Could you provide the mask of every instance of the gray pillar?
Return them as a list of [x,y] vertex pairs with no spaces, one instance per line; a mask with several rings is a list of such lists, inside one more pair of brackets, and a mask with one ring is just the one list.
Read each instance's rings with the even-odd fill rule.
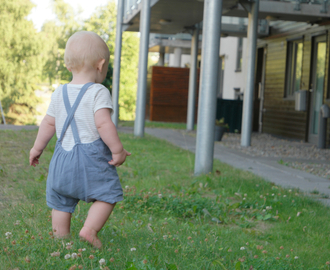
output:
[[214,135],[216,112],[216,101],[219,59],[221,23],[222,11],[222,0],[204,0],[203,30],[202,55],[199,95],[198,120],[196,144],[195,167],[194,173],[197,175],[211,172],[213,167],[214,141]]
[[246,88],[244,94],[243,107],[242,128],[241,141],[241,145],[246,147],[251,145],[252,122],[253,110],[254,81],[255,69],[256,52],[257,38],[258,16],[259,4],[259,0],[255,0],[249,4],[248,23],[248,32],[247,36],[248,42],[247,65],[247,73]]
[[120,76],[121,60],[122,38],[122,25],[124,13],[124,0],[118,0],[117,9],[117,20],[116,31],[115,50],[114,63],[113,74],[112,89],[113,111],[112,120],[116,127],[118,125],[119,111],[119,106],[118,102],[119,98]]
[[142,4],[140,16],[140,43],[139,54],[138,77],[138,84],[136,106],[136,115],[134,127],[134,136],[144,137],[145,115],[147,83],[147,75],[148,53],[149,41],[150,19],[150,0],[142,0]]
[[161,48],[159,52],[159,57],[158,66],[164,66],[165,64],[165,49],[163,48]]
[[189,84],[188,102],[187,115],[187,130],[190,131],[194,130],[195,116],[196,97],[197,79],[197,59],[198,55],[199,35],[199,25],[197,25],[193,33],[191,43],[191,61],[190,65]]
[[182,49],[180,48],[175,48],[174,51],[174,62],[173,66],[176,67],[181,67],[181,63]]

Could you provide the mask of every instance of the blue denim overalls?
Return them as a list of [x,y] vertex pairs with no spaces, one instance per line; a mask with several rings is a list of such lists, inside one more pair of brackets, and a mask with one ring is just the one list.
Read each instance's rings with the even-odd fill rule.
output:
[[[55,150],[49,168],[46,192],[47,205],[54,209],[65,212],[73,213],[77,203],[81,200],[88,202],[101,201],[113,204],[119,201],[123,200],[123,192],[115,166],[108,164],[112,157],[111,151],[101,138],[91,143],[81,143],[74,117],[74,114],[83,96],[87,90],[93,83],[87,83],[81,89],[72,107],[72,109],[68,98],[67,85],[64,85],[62,89],[64,102],[68,116],[65,121],[61,135],[56,144]],[[62,140],[67,129],[71,123],[71,126],[75,142],[74,146],[69,152],[62,148]]]

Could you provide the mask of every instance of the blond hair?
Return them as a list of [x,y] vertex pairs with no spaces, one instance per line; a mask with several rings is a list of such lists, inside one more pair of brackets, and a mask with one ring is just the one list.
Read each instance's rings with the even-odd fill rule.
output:
[[81,31],[73,34],[67,41],[65,50],[64,59],[66,67],[70,70],[73,70],[78,72],[82,70],[82,68],[88,66],[93,67],[102,59],[109,60],[110,55],[109,50],[106,44],[99,35],[93,32],[85,31]]

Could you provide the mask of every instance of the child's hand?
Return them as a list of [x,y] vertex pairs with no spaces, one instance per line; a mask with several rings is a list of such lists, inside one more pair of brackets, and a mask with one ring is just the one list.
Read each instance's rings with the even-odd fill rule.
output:
[[111,165],[113,165],[117,167],[121,165],[125,162],[126,158],[126,157],[131,155],[131,153],[127,152],[124,148],[120,153],[112,154],[112,160],[108,162]]
[[33,147],[30,151],[30,155],[29,159],[30,165],[36,167],[37,164],[39,164],[39,159],[43,151],[39,151],[34,148]]

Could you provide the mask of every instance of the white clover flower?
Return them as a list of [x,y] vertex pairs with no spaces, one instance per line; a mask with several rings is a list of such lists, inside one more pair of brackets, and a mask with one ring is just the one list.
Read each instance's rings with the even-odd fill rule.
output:
[[293,191],[290,189],[287,191],[291,193]]
[[266,212],[266,209],[261,210],[264,212]]
[[300,257],[296,256],[295,255],[294,259],[298,259]]
[[20,225],[20,220],[17,220],[14,224],[15,226]]
[[130,187],[127,185],[126,184],[125,189],[128,189]]
[[158,194],[158,197],[161,198],[162,198],[162,194]]
[[270,206],[266,206],[266,210],[271,210],[273,208]]
[[273,192],[272,196],[276,195],[274,194]]
[[245,247],[241,247],[240,250],[245,250]]
[[72,253],[71,256],[73,259],[77,258],[78,257],[77,253]]
[[163,235],[163,238],[165,241],[168,237],[168,235]]
[[11,238],[12,234],[11,232],[7,232],[5,233],[6,239],[7,239]]
[[131,251],[136,251],[136,248],[132,247],[134,248],[131,248]]
[[86,251],[86,248],[83,248],[82,251]]
[[283,197],[287,197],[287,195],[283,195]]
[[70,258],[72,256],[70,254],[66,254],[64,257],[65,260],[66,258],[66,260]]
[[245,192],[244,197],[247,197],[247,194]]
[[246,198],[244,198],[241,200],[246,200]]
[[105,265],[106,263],[105,259],[101,258],[99,261],[100,266],[101,265]]
[[70,246],[72,244],[69,242],[65,244],[67,245],[65,246]]
[[297,217],[299,217],[301,213],[302,212],[298,212],[297,215]]

